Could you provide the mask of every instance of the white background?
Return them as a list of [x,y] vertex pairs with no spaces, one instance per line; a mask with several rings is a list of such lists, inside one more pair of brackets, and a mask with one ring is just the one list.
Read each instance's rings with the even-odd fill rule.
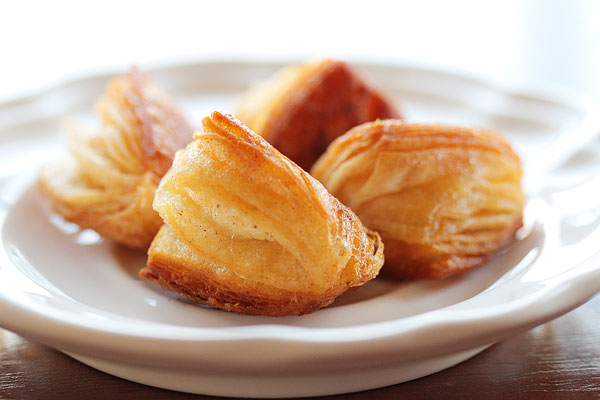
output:
[[385,1],[379,0],[345,1],[310,0],[296,1],[181,1],[53,1],[4,1],[0,3],[0,100],[32,92],[62,81],[103,71],[123,72],[133,63],[143,67],[211,59],[297,61],[320,56],[329,56],[352,61],[370,61],[431,66],[473,75],[511,86],[553,86],[566,87],[600,99],[600,1],[534,0],[473,1],[469,0],[437,1]]

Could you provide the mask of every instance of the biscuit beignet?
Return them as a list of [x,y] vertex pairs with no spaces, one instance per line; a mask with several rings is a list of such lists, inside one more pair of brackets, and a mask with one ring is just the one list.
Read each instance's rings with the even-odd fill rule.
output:
[[351,128],[365,122],[388,118],[399,118],[400,115],[393,104],[376,91],[370,88],[360,76],[346,63],[327,59],[319,61],[285,68],[270,79],[251,89],[242,99],[236,113],[237,117],[302,168],[308,170],[325,150],[331,141]]
[[160,179],[170,166],[176,150],[182,148],[191,141],[193,131],[177,108],[154,84],[147,75],[134,67],[128,76],[117,77],[109,82],[106,94],[97,100],[96,109],[102,124],[98,132],[90,133],[72,123],[69,127],[68,141],[70,154],[67,159],[44,166],[40,172],[39,185],[54,207],[64,218],[85,228],[95,229],[99,234],[132,248],[146,249],[162,224],[162,220],[152,208],[154,193]]
[[176,156],[172,167],[162,180],[155,196],[154,207],[165,222],[149,249],[148,263],[139,275],[195,301],[226,310],[240,313],[276,316],[308,313],[327,305],[350,287],[358,286],[375,277],[383,263],[383,247],[378,235],[365,229],[356,215],[329,194],[321,184],[232,116],[215,112],[203,120],[203,129],[194,134],[194,141]]
[[522,223],[524,196],[521,186],[522,171],[519,158],[505,139],[491,131],[450,126],[407,123],[397,120],[388,120],[362,124],[337,139],[315,165],[311,172],[335,196],[354,211],[368,228],[379,232],[385,244],[386,259],[382,274],[399,278],[425,278],[440,279],[481,265],[487,261],[489,256],[509,244]]

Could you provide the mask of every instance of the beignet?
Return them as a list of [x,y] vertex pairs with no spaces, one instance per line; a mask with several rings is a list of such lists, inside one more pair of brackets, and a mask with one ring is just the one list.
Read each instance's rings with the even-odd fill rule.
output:
[[160,179],[170,166],[176,150],[182,148],[191,141],[193,131],[176,107],[154,84],[148,76],[134,67],[128,76],[117,77],[109,82],[106,94],[97,101],[97,113],[102,125],[97,133],[89,133],[72,123],[69,127],[68,141],[70,154],[67,159],[43,167],[40,174],[39,183],[43,193],[49,198],[55,210],[67,220],[76,223],[83,229],[92,228],[102,235],[131,248],[146,250],[162,224],[162,220],[152,208],[154,193]]
[[359,75],[344,62],[327,59],[321,61],[288,67],[284,69],[267,81],[250,90],[241,100],[236,115],[242,121],[302,168],[308,171],[315,161],[325,150],[331,141],[351,128],[364,122],[388,118],[399,118],[399,114],[394,105],[368,86]]
[[311,171],[333,195],[353,210],[368,228],[379,232],[385,244],[386,259],[382,274],[399,278],[425,278],[440,279],[484,264],[490,255],[504,247],[513,240],[515,231],[522,225],[524,197],[521,185],[522,170],[519,158],[505,139],[492,131],[450,126],[407,123],[397,120],[371,122],[356,127],[333,142]]
[[172,167],[162,179],[154,200],[154,206],[165,223],[150,246],[147,266],[139,272],[141,276],[197,302],[237,313],[276,316],[305,314],[327,305],[350,287],[358,286],[375,277],[383,263],[383,249],[380,237],[364,228],[357,216],[327,192],[321,184],[232,116],[215,112],[203,119],[203,129],[194,134],[194,141],[176,155]]

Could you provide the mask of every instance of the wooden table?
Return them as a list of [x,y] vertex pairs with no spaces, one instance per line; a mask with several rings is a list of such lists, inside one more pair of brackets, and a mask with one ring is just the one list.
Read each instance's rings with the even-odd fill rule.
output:
[[[560,318],[531,330],[519,336],[497,344],[472,359],[452,368],[430,376],[406,383],[365,392],[326,397],[330,400],[353,399],[519,399],[600,399],[600,295],[579,308]],[[197,396],[153,388],[116,378],[88,367],[55,350],[27,340],[11,332],[0,329],[0,399],[42,399],[47,400],[90,399],[217,399],[210,396]]]

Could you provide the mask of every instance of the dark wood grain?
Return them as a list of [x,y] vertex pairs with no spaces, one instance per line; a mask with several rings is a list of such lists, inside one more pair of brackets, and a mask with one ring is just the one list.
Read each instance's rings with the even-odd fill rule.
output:
[[[600,296],[596,298],[561,318],[533,329],[512,339],[497,344],[472,359],[452,368],[430,376],[402,384],[369,391],[345,395],[329,396],[328,400],[389,399],[551,399],[600,399]],[[0,399],[43,399],[47,400],[90,399],[218,399],[210,396],[198,396],[158,389],[122,380],[92,369],[52,349],[27,340],[13,333],[0,329]]]

